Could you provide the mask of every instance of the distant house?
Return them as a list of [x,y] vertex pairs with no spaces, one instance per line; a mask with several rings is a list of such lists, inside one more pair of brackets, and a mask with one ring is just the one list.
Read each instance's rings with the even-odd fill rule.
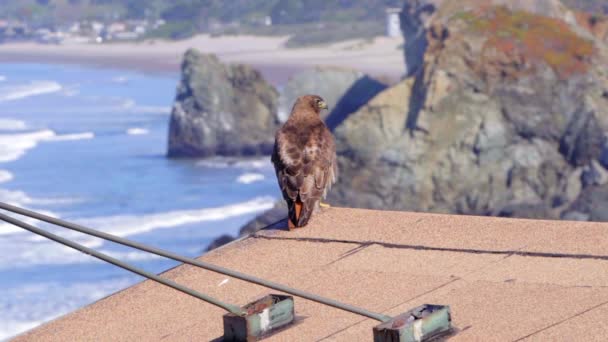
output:
[[65,37],[62,31],[54,32],[47,28],[40,28],[35,31],[33,35],[35,41],[39,43],[46,44],[59,44],[63,42]]
[[402,36],[400,25],[400,18],[399,16],[401,12],[401,8],[386,8],[386,36],[395,38]]
[[120,22],[116,22],[109,24],[106,28],[106,32],[109,34],[114,34],[119,32],[123,32],[127,30],[127,26],[126,23]]
[[0,41],[4,42],[5,41],[15,41],[28,39],[32,35],[28,27],[25,23],[17,22],[2,21],[0,24]]
[[98,35],[100,35],[103,30],[104,30],[105,26],[103,23],[95,21],[92,21],[91,23],[91,27],[94,32]]

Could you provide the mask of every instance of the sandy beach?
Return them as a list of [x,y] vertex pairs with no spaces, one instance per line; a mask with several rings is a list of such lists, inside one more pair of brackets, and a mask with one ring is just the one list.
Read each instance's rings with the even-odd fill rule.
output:
[[402,39],[378,37],[372,41],[348,41],[324,46],[286,49],[283,45],[288,37],[232,36],[212,37],[208,35],[201,35],[181,41],[151,41],[103,44],[74,44],[48,45],[29,42],[0,44],[0,62],[27,62],[62,63],[92,65],[105,67],[133,69],[148,72],[178,72],[183,53],[189,48],[194,47],[205,53],[215,53],[224,61],[250,64],[259,69],[272,83],[281,84],[297,71],[318,65],[337,66],[357,69],[375,76],[396,80],[402,75],[405,69],[402,52]]

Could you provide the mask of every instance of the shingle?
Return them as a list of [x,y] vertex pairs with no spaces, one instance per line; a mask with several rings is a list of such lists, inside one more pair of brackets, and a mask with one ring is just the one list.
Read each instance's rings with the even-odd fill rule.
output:
[[[202,256],[203,260],[394,316],[423,303],[450,305],[455,325],[460,330],[453,340],[472,341],[514,340],[528,336],[534,340],[603,340],[607,332],[601,323],[607,312],[608,303],[608,237],[606,224],[594,223],[545,221],[332,208],[313,218],[308,227],[291,232],[278,230],[260,232],[257,236],[231,244]],[[51,322],[18,337],[16,341],[97,340],[127,341],[142,340],[182,341],[215,339],[222,335],[222,310],[158,284],[146,281]],[[297,324],[270,337],[269,341],[307,341],[323,339],[334,341],[370,340],[375,321],[296,297]],[[263,295],[275,291],[234,279],[190,266],[181,266],[162,274],[187,286],[232,303],[242,305]]]

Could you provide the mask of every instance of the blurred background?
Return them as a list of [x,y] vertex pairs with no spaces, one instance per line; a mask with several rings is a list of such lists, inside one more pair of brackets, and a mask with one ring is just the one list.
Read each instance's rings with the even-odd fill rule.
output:
[[[286,213],[269,159],[276,129],[285,121],[297,96],[310,93],[321,95],[331,108],[323,117],[336,137],[340,176],[327,201],[335,206],[540,219],[608,221],[608,4],[603,0],[473,0],[453,1],[431,0],[251,0],[247,1],[169,0],[0,0],[0,200],[193,257],[283,218]],[[0,341],[134,284],[142,279],[4,223],[0,225]],[[29,220],[41,227],[157,273],[175,266],[174,262]]]

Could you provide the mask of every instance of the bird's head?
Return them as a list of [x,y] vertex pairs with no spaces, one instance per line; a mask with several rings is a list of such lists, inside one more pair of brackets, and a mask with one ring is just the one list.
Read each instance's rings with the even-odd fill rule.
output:
[[304,106],[312,109],[318,114],[324,109],[328,109],[328,105],[320,96],[316,95],[305,95],[298,98],[295,103],[294,107]]

